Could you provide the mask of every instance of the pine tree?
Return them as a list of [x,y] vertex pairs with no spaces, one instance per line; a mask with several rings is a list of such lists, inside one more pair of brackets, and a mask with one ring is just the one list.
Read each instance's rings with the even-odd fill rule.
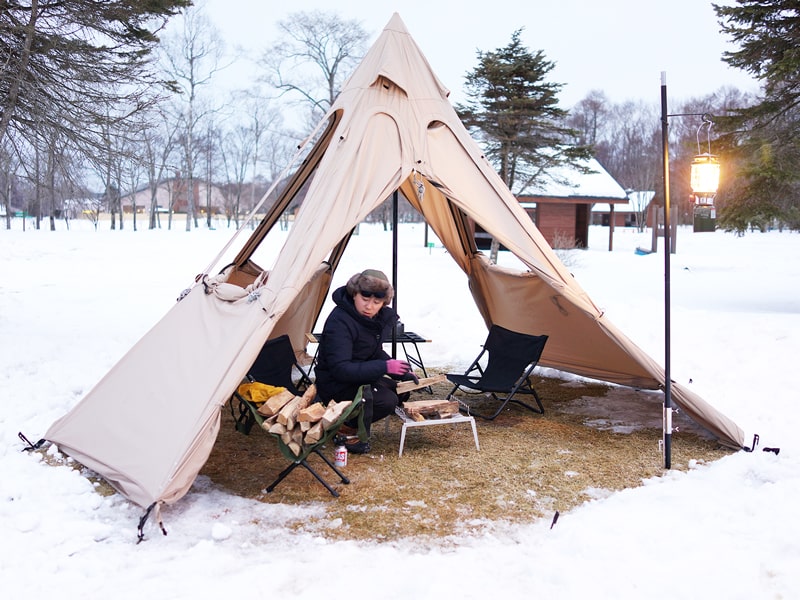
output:
[[504,182],[516,193],[520,193],[543,182],[552,167],[566,164],[580,168],[578,160],[588,158],[590,154],[587,147],[569,145],[568,141],[576,136],[576,132],[565,125],[567,112],[558,106],[558,95],[563,85],[545,80],[556,64],[547,60],[542,50],[531,52],[520,40],[521,30],[516,30],[508,46],[489,52],[478,52],[478,66],[467,75],[465,88],[469,99],[467,103],[456,107],[458,114],[467,127],[483,142],[487,156],[494,162]]
[[748,72],[762,83],[762,97],[756,104],[737,110],[730,116],[720,120],[720,129],[733,132],[723,136],[720,141],[728,153],[728,159],[739,167],[738,177],[724,188],[720,196],[720,222],[727,229],[743,233],[749,227],[765,228],[775,222],[800,229],[800,117],[800,4],[795,0],[738,0],[734,6],[713,5],[723,30],[737,46],[737,50],[724,53],[723,58],[730,65]]
[[138,110],[152,98],[152,87],[159,83],[149,69],[148,55],[158,41],[157,29],[182,8],[191,5],[192,0],[106,0],[30,0],[26,2],[0,2],[0,146],[14,148],[18,153],[23,145],[60,137],[89,155],[92,146],[102,147],[102,125],[110,118],[121,119]]

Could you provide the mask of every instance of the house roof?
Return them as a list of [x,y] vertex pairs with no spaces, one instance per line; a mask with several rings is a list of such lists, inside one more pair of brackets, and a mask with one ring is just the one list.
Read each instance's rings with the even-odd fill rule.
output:
[[571,167],[561,167],[550,170],[551,176],[544,182],[534,192],[517,196],[521,200],[526,199],[530,201],[536,198],[585,198],[591,202],[611,201],[616,204],[627,200],[627,194],[620,184],[604,169],[594,157],[581,162],[593,172],[585,174]]
[[[632,191],[628,193],[628,199],[626,203],[622,204],[616,204],[614,209],[616,213],[635,212],[640,212],[646,209],[655,196],[656,191]],[[597,202],[592,208],[592,213],[602,213],[609,212],[610,208],[610,203]]]

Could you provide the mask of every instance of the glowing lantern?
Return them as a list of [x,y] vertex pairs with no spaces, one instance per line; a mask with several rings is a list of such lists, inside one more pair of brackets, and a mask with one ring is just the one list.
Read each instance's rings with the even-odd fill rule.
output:
[[716,194],[718,189],[720,176],[720,164],[716,156],[706,153],[695,156],[691,165],[691,179],[690,184],[694,194],[700,196],[712,196]]

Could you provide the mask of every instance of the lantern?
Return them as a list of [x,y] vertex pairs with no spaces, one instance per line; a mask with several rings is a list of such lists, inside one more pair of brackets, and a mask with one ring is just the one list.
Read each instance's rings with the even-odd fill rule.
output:
[[692,191],[698,199],[705,197],[713,197],[717,192],[719,184],[720,174],[720,164],[716,156],[706,153],[695,156],[691,164],[691,174],[690,183]]

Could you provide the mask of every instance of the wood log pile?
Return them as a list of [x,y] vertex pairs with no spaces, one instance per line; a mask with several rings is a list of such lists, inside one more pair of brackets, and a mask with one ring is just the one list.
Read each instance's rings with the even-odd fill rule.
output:
[[403,403],[402,408],[406,415],[413,420],[418,421],[422,421],[428,419],[444,419],[459,414],[459,403],[456,401],[440,400],[428,400],[410,401]]
[[[439,419],[448,418],[453,416],[459,414],[459,405],[457,401],[439,400],[432,399],[428,400],[408,401],[403,403],[402,408],[406,416],[416,421],[422,421],[428,419]],[[421,378],[416,382],[412,381],[405,381],[398,383],[397,388],[398,394],[424,388],[437,383],[440,383],[446,380],[446,375],[436,375],[431,377]]]
[[316,387],[312,384],[302,396],[296,396],[287,390],[272,396],[258,408],[258,413],[265,417],[262,426],[266,431],[279,437],[295,456],[299,456],[309,447],[317,444],[353,401],[329,402],[327,406],[320,403],[312,403],[316,395]]

